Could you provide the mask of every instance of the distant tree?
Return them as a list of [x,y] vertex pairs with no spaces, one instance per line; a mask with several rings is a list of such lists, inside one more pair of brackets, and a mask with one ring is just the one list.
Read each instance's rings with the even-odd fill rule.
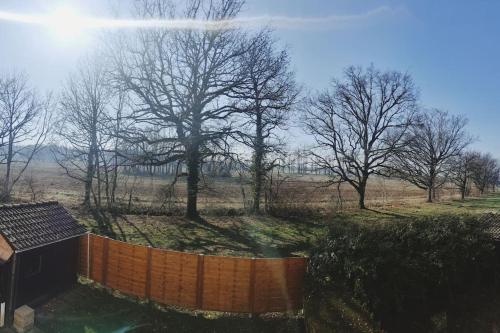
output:
[[268,30],[257,35],[251,42],[251,48],[241,58],[241,64],[247,73],[247,79],[239,92],[239,96],[245,101],[241,107],[243,119],[243,130],[237,131],[237,138],[252,150],[252,160],[250,169],[252,174],[253,196],[253,210],[258,212],[260,208],[263,186],[267,173],[278,165],[279,155],[283,154],[283,142],[277,131],[285,128],[289,114],[298,94],[298,90],[294,78],[294,73],[290,71],[290,59],[286,50],[279,50]]
[[127,140],[138,148],[141,156],[128,156],[136,161],[154,166],[161,166],[177,161],[185,162],[187,169],[187,197],[186,216],[195,220],[198,216],[197,203],[201,166],[204,159],[226,151],[228,147],[226,139],[232,130],[229,117],[236,111],[234,90],[242,84],[244,71],[239,60],[246,50],[245,36],[240,29],[224,25],[223,21],[234,18],[240,11],[243,2],[236,0],[206,1],[190,0],[183,3],[183,7],[179,11],[166,1],[147,0],[139,2],[137,15],[145,18],[162,19],[179,18],[197,20],[221,21],[220,29],[190,29],[176,30],[164,28],[141,30],[132,38],[119,39],[112,51],[112,56],[115,62],[116,78],[131,94],[136,106],[130,117],[136,126],[126,131]]
[[414,119],[417,92],[410,75],[394,71],[381,72],[372,66],[364,70],[358,67],[350,67],[346,69],[342,80],[334,80],[331,89],[307,99],[305,111],[305,128],[315,139],[317,147],[311,152],[319,169],[329,169],[336,180],[349,183],[359,194],[359,208],[365,209],[365,194],[367,182],[370,175],[379,173],[388,162],[406,143],[407,133]]
[[455,184],[460,192],[462,201],[469,194],[472,181],[472,176],[476,162],[480,156],[480,154],[476,152],[470,151],[465,151],[452,160],[451,165],[451,172],[450,177],[451,181]]
[[15,73],[0,77],[0,164],[3,168],[2,181],[0,192],[0,202],[10,201],[13,187],[19,180],[35,155],[41,148],[46,139],[50,129],[51,111],[50,113],[51,97],[41,98],[29,85],[27,75]]
[[411,131],[407,133],[408,138],[407,143],[394,160],[392,167],[394,174],[418,187],[427,191],[428,195],[427,201],[432,202],[435,196],[435,190],[439,188],[449,180],[453,169],[453,163],[464,151],[467,146],[471,143],[472,139],[466,132],[467,119],[459,115],[451,115],[447,112],[436,109],[433,109],[420,114],[419,119],[416,125],[411,127]]
[[30,200],[34,202],[35,201],[44,195],[44,189],[42,185],[40,183],[38,178],[34,176],[33,170],[32,172],[27,174],[23,177],[24,179],[24,185],[25,185],[30,196]]
[[96,175],[100,172],[101,148],[106,139],[105,135],[108,124],[106,110],[110,103],[111,93],[110,89],[106,82],[104,67],[94,59],[88,59],[81,63],[78,71],[70,76],[62,92],[59,105],[60,115],[55,132],[55,139],[60,143],[55,153],[56,161],[66,172],[68,176],[82,182],[84,186],[83,206],[90,207],[93,188],[94,178],[97,178],[98,183],[96,188],[98,193],[94,197],[96,206],[100,209],[100,175]]
[[500,174],[500,167],[497,160],[493,158],[491,154],[488,153],[484,154],[479,154],[472,164],[472,169],[471,176],[473,181],[482,196],[488,189],[494,189],[498,182]]

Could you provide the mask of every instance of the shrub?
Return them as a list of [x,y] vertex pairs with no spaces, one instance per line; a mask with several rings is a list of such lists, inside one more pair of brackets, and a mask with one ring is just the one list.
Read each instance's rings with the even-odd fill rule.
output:
[[486,225],[473,217],[443,216],[436,218],[428,218],[407,222],[398,222],[372,226],[343,223],[333,225],[325,238],[311,254],[308,273],[309,291],[312,296],[329,289],[349,293],[372,314],[384,330],[391,332],[431,332],[436,325],[436,318],[445,318],[445,323],[449,331],[457,332],[466,307],[490,292],[494,286],[493,278],[497,269],[494,242],[486,230]]

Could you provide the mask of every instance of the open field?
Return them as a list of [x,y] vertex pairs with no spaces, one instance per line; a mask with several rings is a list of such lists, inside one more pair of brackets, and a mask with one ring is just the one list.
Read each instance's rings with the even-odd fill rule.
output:
[[[329,224],[341,220],[365,223],[379,223],[393,219],[404,219],[423,215],[480,213],[500,210],[500,196],[494,195],[481,198],[470,198],[463,202],[458,200],[455,190],[443,190],[440,194],[441,200],[430,204],[425,202],[426,195],[424,191],[399,180],[374,178],[368,188],[368,210],[349,209],[357,203],[356,193],[346,185],[342,186],[343,209],[339,208],[336,188],[323,186],[326,176],[309,175],[305,176],[293,175],[285,182],[281,191],[284,201],[285,211],[307,209],[313,212],[321,211],[317,215],[281,218],[243,214],[237,210],[243,208],[242,186],[237,178],[219,178],[211,180],[211,188],[202,190],[200,205],[206,223],[201,224],[190,221],[181,216],[167,216],[147,213],[147,209],[160,206],[156,193],[171,181],[167,178],[151,177],[128,177],[123,191],[134,183],[133,196],[133,206],[145,209],[145,214],[119,214],[110,217],[117,239],[156,247],[210,254],[272,257],[277,256],[304,255]],[[57,165],[48,163],[36,163],[28,173],[33,173],[40,195],[36,200],[58,200],[69,209],[83,223],[93,229],[96,225],[93,217],[79,210],[83,186],[78,182],[67,177]],[[180,209],[184,206],[185,184],[181,179],[175,187],[179,198],[177,204]],[[15,193],[17,199],[29,200],[29,193],[21,181]],[[244,192],[250,193],[249,185],[243,185]],[[121,193],[120,200],[126,200],[125,193]],[[231,213],[231,208],[237,209]]]
[[[342,220],[352,221],[354,223],[382,223],[397,220],[402,220],[425,216],[434,216],[444,214],[481,214],[491,212],[500,213],[500,194],[493,194],[480,198],[469,198],[464,201],[454,200],[435,203],[419,203],[365,210],[353,210],[335,213],[321,218],[310,218],[284,219],[268,216],[206,216],[204,224],[195,223],[182,217],[172,216],[124,215],[115,217],[115,230],[118,238],[130,242],[164,248],[210,254],[274,257],[296,255],[306,255],[308,250],[325,231],[329,224]],[[81,215],[78,219],[90,226],[95,226],[93,220]]]
[[[340,188],[340,196],[336,186],[327,186],[328,177],[323,175],[295,175],[284,175],[284,181],[279,187],[279,196],[282,204],[293,207],[306,207],[319,210],[323,213],[333,211],[352,208],[357,205],[357,193],[347,184],[343,184]],[[34,187],[38,192],[36,200],[57,200],[67,206],[76,206],[82,201],[83,184],[74,179],[69,178],[57,164],[53,163],[35,161],[25,175],[34,178]],[[210,211],[220,209],[244,209],[251,197],[251,189],[247,180],[240,181],[239,177],[215,178],[205,177],[200,185],[199,206],[201,210]],[[131,193],[133,207],[158,209],[165,203],[160,191],[173,182],[171,177],[137,176],[120,175],[117,200],[127,205]],[[369,207],[380,207],[405,205],[424,202],[426,198],[426,193],[415,186],[401,180],[373,177],[367,187],[366,202]],[[184,209],[186,193],[185,177],[180,177],[175,185],[175,196],[171,208]],[[22,178],[15,189],[14,196],[20,200],[29,200],[32,193]],[[458,193],[455,189],[446,187],[437,192],[438,200],[445,200],[458,197]]]

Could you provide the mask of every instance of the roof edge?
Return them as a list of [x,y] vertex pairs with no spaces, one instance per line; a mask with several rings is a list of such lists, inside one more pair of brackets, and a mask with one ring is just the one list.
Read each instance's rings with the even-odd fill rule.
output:
[[51,205],[56,204],[54,205],[59,205],[59,202],[56,200],[51,200],[47,201],[39,201],[23,203],[12,203],[0,204],[0,209],[5,208],[16,208],[33,207],[47,205]]
[[14,250],[14,254],[21,253],[32,250],[42,247],[54,244],[65,241],[71,239],[83,236],[84,235],[89,233],[90,232],[86,231],[85,232],[68,237],[54,241],[53,241],[35,246],[19,250],[17,249],[12,249]]

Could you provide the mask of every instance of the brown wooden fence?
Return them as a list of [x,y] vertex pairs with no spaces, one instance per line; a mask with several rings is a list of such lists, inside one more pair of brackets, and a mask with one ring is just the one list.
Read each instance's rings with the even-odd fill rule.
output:
[[306,258],[256,258],[213,256],[165,250],[127,243],[92,234],[81,236],[79,270],[80,274],[103,285],[130,295],[149,299],[163,304],[180,306],[192,309],[250,313],[281,312],[301,309],[303,297],[303,282],[306,266]]

